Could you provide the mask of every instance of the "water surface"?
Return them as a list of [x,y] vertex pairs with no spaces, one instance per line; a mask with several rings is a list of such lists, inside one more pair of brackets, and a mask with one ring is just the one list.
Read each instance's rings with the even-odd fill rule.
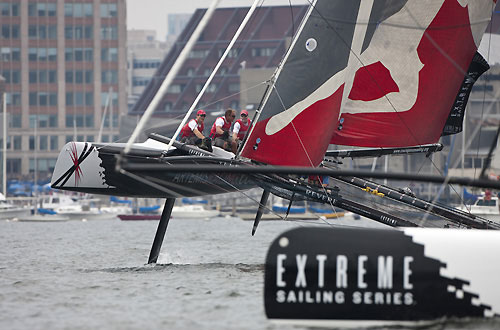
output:
[[[293,227],[307,225],[303,222],[262,221],[255,236],[251,236],[252,221],[243,221],[237,218],[215,218],[210,220],[192,219],[171,219],[157,266],[145,265],[157,226],[158,221],[131,221],[107,220],[82,222],[40,223],[0,221],[0,329],[289,329],[292,327],[273,324],[266,318],[263,303],[264,262],[268,247],[279,234]],[[426,328],[439,329],[500,328],[500,321],[449,321]]]

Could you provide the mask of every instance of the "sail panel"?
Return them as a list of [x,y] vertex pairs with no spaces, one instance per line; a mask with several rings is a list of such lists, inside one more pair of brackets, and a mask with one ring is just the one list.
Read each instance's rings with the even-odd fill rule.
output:
[[[242,151],[242,156],[268,164],[302,166],[318,166],[329,143],[354,146],[375,147],[401,147],[435,143],[440,137],[462,82],[491,16],[496,0],[369,0],[363,1],[317,0],[306,16],[306,20],[286,57],[274,87],[262,108],[262,112]],[[324,109],[325,104],[331,108]]]
[[[288,124],[282,129],[272,135],[272,138],[259,138],[264,136],[269,137],[265,130],[269,123],[270,118],[258,122],[254,129],[252,135],[256,139],[251,139],[253,145],[247,144],[251,151],[247,151],[244,155],[250,155],[253,160],[275,165],[314,166],[318,165],[322,160],[328,146],[328,139],[325,139],[323,132],[331,131],[334,121],[332,120],[332,109],[340,109],[343,88],[339,88],[339,90],[331,96],[316,102],[307,108],[307,110],[300,113]],[[321,157],[319,161],[316,158]]]
[[465,1],[455,0],[410,0],[399,11],[379,23],[369,43],[359,56],[359,60],[350,69],[353,74],[352,83],[348,85],[349,77],[346,77],[345,92],[348,96],[343,104],[337,127],[331,139],[331,144],[372,147],[400,147],[432,143],[438,142],[465,75],[488,23],[496,1],[488,0]]
[[339,73],[347,66],[351,44],[355,30],[355,24],[360,8],[360,1],[317,0],[311,7],[304,24],[287,55],[274,87],[262,108],[262,113],[242,151],[242,156],[265,163],[277,165],[310,166],[317,166],[322,160],[339,115],[343,92],[341,80],[332,81],[332,77],[340,77]]

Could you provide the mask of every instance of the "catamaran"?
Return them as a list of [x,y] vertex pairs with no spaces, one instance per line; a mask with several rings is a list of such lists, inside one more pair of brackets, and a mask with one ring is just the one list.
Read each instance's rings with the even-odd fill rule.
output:
[[[156,263],[174,203],[176,198],[233,192],[260,187],[263,191],[252,231],[254,235],[270,193],[292,202],[302,200],[324,203],[364,216],[387,225],[416,227],[421,225],[420,219],[407,218],[392,214],[390,209],[385,210],[365,205],[362,200],[342,196],[344,186],[357,187],[373,195],[438,216],[449,224],[471,228],[500,229],[499,225],[460,210],[421,199],[413,195],[361,177],[375,178],[376,174],[336,170],[335,166],[339,159],[346,157],[370,157],[417,153],[429,154],[441,150],[440,137],[461,132],[465,107],[473,83],[489,66],[477,50],[496,1],[490,0],[418,0],[372,1],[311,0],[306,14],[280,64],[269,81],[253,121],[254,125],[235,154],[214,146],[212,153],[152,132],[143,144],[71,142],[63,147],[55,166],[51,183],[52,188],[90,193],[122,196],[167,198],[149,258],[150,263]],[[437,182],[469,183],[497,188],[497,181],[424,177]],[[301,178],[305,175],[333,176],[333,189],[311,184]],[[202,90],[207,86],[257,5],[256,0]],[[365,148],[351,151],[327,151],[330,144]],[[191,107],[179,130],[197,104],[199,96]],[[400,174],[399,178],[415,180],[419,177]],[[189,41],[184,52],[189,52]]]

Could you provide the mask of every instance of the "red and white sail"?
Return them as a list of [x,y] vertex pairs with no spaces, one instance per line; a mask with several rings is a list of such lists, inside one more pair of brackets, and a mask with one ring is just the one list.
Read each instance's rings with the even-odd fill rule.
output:
[[242,156],[269,164],[281,165],[318,166],[329,144],[378,147],[398,147],[438,142],[466,72],[489,22],[496,0],[352,0],[317,0],[312,5],[285,59],[273,89],[262,108],[262,112],[242,152]]
[[338,127],[331,140],[331,144],[380,147],[397,147],[437,142],[440,136],[468,68],[489,22],[496,1],[488,0],[441,0],[423,1],[407,1],[402,9],[379,24],[366,48],[359,55],[359,59],[352,61],[352,65],[346,68],[346,75],[353,80],[346,79],[344,87],[344,101]]

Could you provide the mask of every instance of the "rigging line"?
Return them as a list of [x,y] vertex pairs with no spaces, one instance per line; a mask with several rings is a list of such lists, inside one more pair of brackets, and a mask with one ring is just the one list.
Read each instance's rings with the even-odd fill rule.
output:
[[[252,44],[252,39],[256,32],[257,32],[255,28],[253,30],[249,29],[245,29],[246,25],[252,26],[257,20],[257,15],[253,15],[253,11],[257,9],[261,9],[265,0],[260,0],[260,4],[255,0],[254,6],[252,5],[249,10],[246,16],[250,16],[247,22],[245,23],[246,17],[241,24],[244,27],[241,30],[241,38],[232,38],[236,41],[234,43],[238,42],[238,45],[244,41],[242,48],[237,48],[237,54],[232,63],[229,63],[227,73],[221,73],[219,78],[213,83],[218,86],[212,97],[207,98],[212,102],[208,103],[211,105],[217,103],[217,101],[213,101],[216,96],[220,93],[224,83],[227,80],[231,70],[235,67],[237,63],[241,58],[246,49],[250,47],[249,45]],[[227,48],[232,49],[233,45],[233,40],[231,40]],[[218,70],[219,66],[216,66],[213,71],[214,71],[214,78],[216,73]],[[225,59],[225,53],[220,60],[221,64]],[[203,97],[204,91],[203,89],[199,92]],[[254,25],[257,27],[261,24],[258,22]],[[220,99],[223,100],[229,98],[227,97]],[[262,20],[264,18],[267,16],[263,16]],[[238,34],[239,30],[235,33]],[[232,95],[239,94],[236,93]]]
[[[241,90],[240,91],[221,98],[213,101],[213,102],[203,105],[204,108],[206,108],[217,103],[221,101],[223,101],[237,95],[242,94],[242,92],[245,92],[256,88],[259,87],[259,86],[267,83],[267,81],[263,81],[259,83],[248,88]],[[202,108],[203,107],[199,107],[198,109]],[[184,115],[185,114],[181,115],[184,116]]]
[[[261,82],[256,84],[238,92],[217,100],[215,102],[207,104],[203,107],[209,106],[215,104],[220,101],[230,98],[243,92],[249,91],[253,89],[255,89],[262,85],[267,83],[267,81],[263,81]],[[131,137],[132,133],[118,140],[109,142],[98,148],[111,145],[113,143],[117,143],[121,141],[127,140]],[[180,114],[176,116],[170,118],[166,121],[167,125],[169,122],[173,122],[174,120],[185,116],[185,114]]]
[[171,148],[176,138],[187,121],[191,113],[197,105],[202,96],[204,95],[205,91],[211,83],[215,75],[232,48],[241,33],[245,27],[252,16],[255,10],[259,0],[255,0],[254,2],[245,16],[242,22],[233,36],[228,46],[227,47],[206,81],[201,90],[193,102],[189,110],[181,123],[177,129],[171,140],[168,145],[167,150]]
[[173,196],[179,197],[183,196],[162,186],[158,184],[157,184],[150,180],[146,178],[142,178],[141,176],[134,174],[122,168],[121,167],[118,171],[122,174],[127,176],[139,182],[143,183]]
[[[398,216],[401,216],[400,213],[406,211],[410,212],[416,218],[423,213],[428,213],[428,211],[416,208],[410,205],[404,203],[400,205],[400,201],[396,200],[387,199],[382,197],[374,196],[370,194],[366,193],[362,193],[357,186],[353,186],[348,182],[343,181],[333,178],[333,181],[336,182],[337,186],[342,187],[342,195],[349,197],[355,200],[360,198],[362,196],[364,204],[376,210],[391,214]],[[409,221],[421,226],[421,221],[420,223],[419,220]],[[379,187],[383,187],[393,189],[389,187],[382,184],[378,184]],[[374,183],[378,182],[372,181]],[[381,200],[378,198],[382,198]],[[435,226],[434,224],[431,226]]]
[[[462,28],[470,26],[479,25],[484,23],[488,21],[489,20],[480,20],[475,22],[471,22],[468,24],[462,24],[448,25],[445,27],[439,27],[427,28],[427,30],[432,31],[440,31],[448,29],[453,29]],[[424,28],[417,26],[418,27],[407,25],[401,24],[397,24],[384,22],[384,23],[380,22],[379,25],[383,25],[393,27],[399,27],[404,29],[413,30],[424,30]],[[336,21],[343,22],[339,20],[334,20],[332,21]],[[369,24],[367,23],[360,23],[363,24]]]
[[[215,175],[218,179],[229,186],[234,189],[234,191],[230,191],[229,189],[219,186],[203,178],[200,175],[192,174],[200,180],[205,182],[205,183],[224,190],[228,193],[231,193],[236,192],[241,194],[253,201],[259,205],[261,205],[260,202],[247,194],[242,190],[233,185],[229,182],[225,180],[219,175]],[[274,212],[274,210],[268,208],[267,205],[262,205],[263,208],[274,214],[280,218],[282,220],[286,220],[280,215]]]
[[[257,205],[260,205],[260,201],[257,200],[253,198],[247,194],[242,190],[238,189],[238,188],[222,178],[220,175],[215,175],[217,178],[230,187],[234,189],[234,191],[230,191],[229,189],[219,186],[209,181],[202,177],[198,174],[192,174],[200,180],[205,182],[205,183],[210,185],[224,190],[228,193],[231,193],[236,192],[240,193],[249,199],[257,203]],[[262,205],[265,209],[274,214],[283,220],[286,220],[278,214],[273,211],[273,210],[268,208],[267,205]],[[195,163],[199,165],[199,163],[195,161]]]
[[[486,171],[491,165],[492,158],[492,154],[497,145],[499,133],[500,133],[500,123],[498,126],[496,135],[494,140],[493,140],[488,153],[487,157],[484,162],[480,177],[484,177]],[[487,58],[489,59],[490,55],[492,31],[493,19],[490,25],[490,26],[489,40],[488,45]],[[483,95],[483,106],[484,108],[486,92],[486,88],[484,88]],[[478,141],[478,147],[480,143]]]
[[[293,121],[290,122],[295,133],[308,160],[311,167],[315,167],[303,142],[299,134],[294,125]],[[275,84],[273,84],[273,88],[275,91],[278,98],[283,109],[283,110],[287,111],[283,101],[281,96],[277,89]],[[325,188],[322,184],[322,180],[321,180],[319,175],[317,175],[318,180],[320,183],[324,193],[327,198],[328,194]],[[335,213],[336,215],[336,211],[331,200],[327,199],[331,205],[332,209]]]
[[[479,131],[478,142],[476,152],[476,158],[479,158],[479,152],[481,141],[482,130],[481,127]],[[481,117],[479,118],[483,119],[484,108],[486,96],[486,88],[484,88],[483,91],[483,100],[481,110]],[[488,45],[487,58],[489,59],[491,43],[491,28],[492,24],[490,24],[489,42]],[[473,163],[474,169],[474,177],[476,177],[477,171],[477,167]],[[495,142],[496,141],[492,141],[492,147]],[[483,173],[486,169],[485,167],[482,173]],[[497,134],[497,138],[498,140],[498,136]]]
[[[142,178],[141,176],[128,171],[120,167],[120,173],[124,174],[137,181],[145,184],[162,191],[168,194],[178,197],[183,197],[182,195],[164,187],[154,182],[157,181],[166,182],[162,180],[155,180],[147,176]],[[192,174],[202,181],[213,186],[217,186],[216,185],[206,180],[199,175]],[[192,191],[201,195],[203,192],[199,190],[193,189],[189,189]],[[232,192],[222,187],[219,187],[227,192]],[[128,155],[128,157],[133,158],[142,158],[140,157],[136,157]]]
[[[247,194],[242,190],[237,188],[236,186],[225,180],[219,175],[214,175],[221,181],[229,186],[235,190],[231,191],[225,188],[218,186],[211,182],[203,178],[199,175],[193,174],[194,176],[208,184],[213,186],[216,187],[226,190],[227,193],[231,193],[236,192],[241,194],[253,201],[259,205],[261,205],[259,200],[257,200]],[[279,214],[275,212],[266,205],[262,205],[262,207],[275,215],[279,218],[284,221],[295,221],[293,220],[287,220],[289,219],[283,217]],[[323,220],[320,216],[316,215],[315,215],[318,219],[316,220]]]
[[[444,188],[440,188],[448,185],[447,181],[444,181],[441,185],[437,195],[432,199],[431,204],[435,204],[439,198]],[[425,157],[429,159],[430,163],[434,169],[436,169],[439,174],[444,176],[444,173],[437,165],[433,160],[433,155],[429,156],[431,157]],[[453,186],[454,185],[449,185],[449,186],[459,198],[462,202],[464,202],[463,201],[460,195]],[[424,160],[421,165],[421,166],[417,172],[418,175],[425,164],[425,159]],[[426,220],[429,213],[426,213],[426,215],[423,219],[422,222]],[[413,182],[415,181],[411,181],[409,182]]]
[[[477,133],[481,131],[481,127],[484,121],[484,116],[485,116],[489,115],[493,108],[494,104],[493,101],[487,108],[482,115],[480,119],[480,123],[474,129],[474,130],[470,136],[469,140],[465,146],[464,147],[465,150],[469,149],[473,141],[473,139]],[[461,158],[457,158],[457,159],[450,168],[456,168],[461,161],[462,161]],[[500,96],[500,90],[499,88],[493,97],[493,99],[498,99]],[[448,184],[448,180],[447,178],[446,180],[441,184]],[[453,187],[452,189],[458,194],[458,191],[457,193]],[[437,168],[435,164],[433,163],[435,168]],[[483,102],[483,107],[485,103],[486,102]],[[462,132],[463,135],[466,132]],[[451,176],[447,176],[448,179],[449,177]],[[460,199],[462,199],[461,196]]]
[[292,38],[292,42],[283,56],[270,80],[268,81],[268,85],[264,94],[256,111],[253,121],[254,125],[251,125],[251,128],[247,132],[242,145],[239,150],[238,156],[244,151],[248,143],[249,138],[253,133],[257,123],[262,113],[264,107],[265,107],[273,89],[268,87],[274,86],[282,71],[286,61],[298,39],[298,36],[304,27],[306,22],[312,11],[312,7],[310,7],[302,19],[298,30],[297,35]]
[[[113,145],[114,143],[118,143],[122,141],[126,141],[130,138],[131,134],[129,134],[115,141],[112,141],[105,143],[102,145],[98,147],[95,146],[97,150],[100,150],[102,148]],[[184,114],[183,114],[176,115],[178,116],[167,118],[169,119],[165,122],[168,124],[169,122],[173,122],[174,120],[184,116]],[[99,144],[101,144],[100,142]]]
[[220,175],[216,175],[216,177],[229,186],[236,190],[235,191],[244,195],[244,196],[257,203],[257,205],[261,206],[265,209],[272,213],[278,217],[282,220],[286,221],[286,219],[279,214],[275,212],[266,205],[259,203],[261,202],[249,196],[243,191],[239,189],[233,185],[229,182],[223,179]]
[[[271,213],[272,213],[278,217],[281,219],[279,220],[288,221],[295,221],[293,220],[294,219],[290,220],[287,218],[285,218],[276,212],[265,205],[263,205],[258,201],[248,196],[242,191],[240,190],[229,182],[225,180],[218,175],[217,176],[218,178],[225,183],[230,186],[238,192],[242,193],[244,195],[255,202],[259,205],[261,205]],[[315,214],[315,215],[317,218],[317,220],[322,220],[324,221],[321,217]],[[325,221],[326,224],[330,224],[329,223]]]

